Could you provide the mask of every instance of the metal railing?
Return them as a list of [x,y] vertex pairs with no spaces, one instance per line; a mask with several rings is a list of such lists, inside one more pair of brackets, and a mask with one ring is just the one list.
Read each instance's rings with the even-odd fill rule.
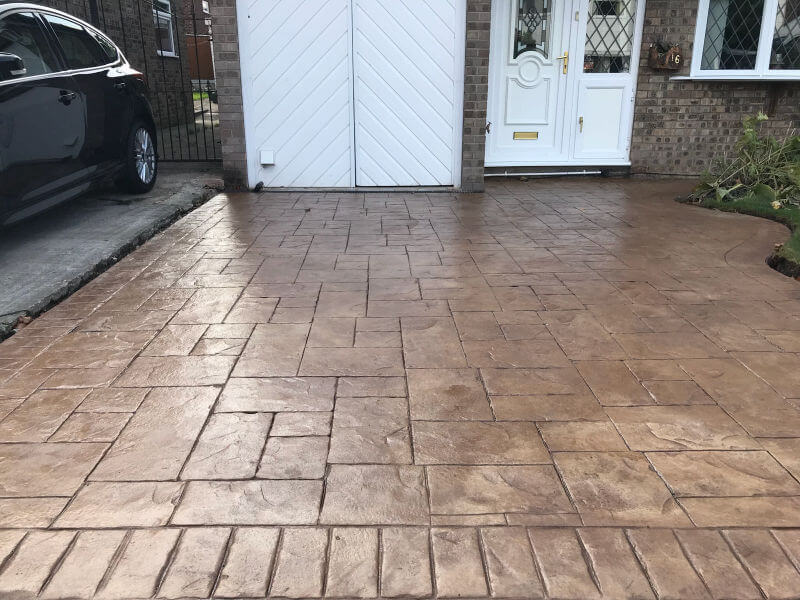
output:
[[101,29],[117,43],[133,66],[144,73],[150,90],[150,98],[158,131],[159,157],[165,161],[221,161],[221,142],[219,134],[219,118],[213,60],[213,39],[210,18],[205,12],[199,14],[194,0],[183,4],[183,0],[58,0],[50,3],[87,20]]

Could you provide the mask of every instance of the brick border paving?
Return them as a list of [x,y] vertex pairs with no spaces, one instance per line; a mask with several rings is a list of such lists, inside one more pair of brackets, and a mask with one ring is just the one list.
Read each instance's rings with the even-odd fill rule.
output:
[[7,531],[0,534],[0,556],[5,557],[0,593],[40,595],[45,598],[77,597],[118,598],[226,598],[255,597],[440,598],[465,597],[524,598],[791,598],[800,585],[800,529],[699,529],[464,527],[321,528],[317,527],[199,527],[189,528]]

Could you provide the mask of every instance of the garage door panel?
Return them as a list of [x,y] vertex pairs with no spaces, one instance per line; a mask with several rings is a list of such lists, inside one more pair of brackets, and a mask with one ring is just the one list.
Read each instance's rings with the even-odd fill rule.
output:
[[291,0],[277,0],[265,3],[261,0],[257,0],[254,2],[250,2],[248,8],[250,16],[247,21],[248,31],[254,41],[252,48],[255,53],[262,52],[269,44],[273,47],[281,47],[276,41],[296,33],[304,27],[301,20],[291,18],[297,10],[302,10],[307,0],[300,0],[300,6]]
[[333,159],[330,165],[309,187],[350,187],[351,153],[349,149]]
[[372,112],[368,105],[380,105],[381,100],[376,98],[366,98],[366,102],[362,107],[357,125],[357,136],[363,130],[367,130],[386,147],[391,148],[393,156],[403,165],[406,172],[417,174],[421,180],[430,175],[435,177],[437,181],[442,181],[448,178],[450,171],[450,165],[441,160],[441,156],[450,151],[444,143],[433,140],[424,141],[417,136],[413,129],[402,117],[396,120],[397,125],[401,130],[393,130],[386,119]]
[[363,113],[368,111],[382,119],[398,135],[405,131],[407,136],[419,138],[422,144],[438,157],[451,151],[453,130],[441,114],[426,102],[424,97],[406,87],[386,83],[386,78],[381,76],[375,67],[358,57],[357,63],[359,78],[359,86],[357,94],[357,120],[360,120]]
[[[423,52],[414,40],[407,36],[404,37],[397,27],[390,32],[381,28],[379,24],[367,17],[365,12],[359,10],[356,21],[356,54],[375,66],[379,73],[387,78],[390,84],[401,84],[396,86],[397,91],[406,91],[405,85],[415,86],[407,90],[434,107],[444,116],[452,110],[453,94],[453,79],[444,69],[452,70],[452,58],[449,65],[437,65],[427,53]],[[357,71],[357,79],[361,72]]]
[[[352,161],[353,149],[350,23],[350,0],[261,0],[249,4],[244,20],[240,3],[239,21],[248,31],[240,41],[247,63],[242,65],[245,93],[245,120],[249,170],[256,175],[250,180],[261,181],[268,187],[308,187],[335,180],[337,185],[353,186]],[[275,165],[262,165],[259,158],[262,151],[274,152]],[[343,154],[348,157],[345,173],[341,170]]]
[[[276,34],[282,30],[277,27],[270,27],[265,30],[267,19],[273,23],[283,23],[292,15],[298,3],[290,0],[276,0],[264,4],[263,0],[251,0],[246,2],[247,18],[245,22],[247,27],[248,35],[258,31],[256,38],[258,44],[262,45],[266,43]],[[237,14],[241,14],[240,10]]]
[[359,143],[365,152],[361,162],[357,164],[357,179],[361,175],[362,181],[365,174],[369,181],[374,183],[370,185],[385,186],[395,186],[402,185],[398,182],[410,176],[406,172],[401,163],[395,159],[383,147],[379,141],[366,131],[362,130],[356,130],[359,137]]
[[[295,89],[299,82],[309,79],[310,71],[329,68],[333,65],[339,65],[347,60],[350,50],[349,45],[347,15],[343,11],[333,20],[329,21],[318,15],[308,23],[308,27],[301,28],[298,35],[293,33],[287,40],[282,35],[271,42],[250,58],[260,65],[255,74],[253,83],[257,100],[275,99],[275,93],[279,91],[287,94],[309,92],[319,81],[310,81],[311,88]],[[328,55],[338,49],[336,56]]]
[[[456,99],[455,52],[456,10],[444,0],[354,0],[354,107],[356,127],[355,147],[356,181],[358,185],[374,185],[375,179],[392,178],[395,185],[452,185],[455,144],[454,128]],[[434,17],[428,27],[422,27],[417,15],[430,15],[433,11],[450,19],[449,25]],[[433,5],[445,1],[449,8],[435,11]]]
[[[365,156],[372,156],[380,164],[390,166],[390,173],[397,173],[400,181],[411,179],[419,181],[433,177],[437,182],[446,181],[450,171],[448,167],[440,163],[419,141],[412,137],[407,139],[405,135],[397,135],[391,131],[378,119],[364,110],[357,125],[356,134]],[[358,161],[357,166],[358,171],[367,170],[362,163]],[[403,185],[398,182],[390,185]],[[376,180],[372,175],[371,180]]]
[[[439,18],[433,26],[437,28],[441,26],[449,29],[454,32],[457,28],[455,27],[456,7],[457,0],[431,0],[425,3],[424,9],[433,13]],[[416,10],[420,9],[416,2],[411,0],[402,0],[406,5],[411,6]]]
[[[318,132],[317,143],[292,161],[284,176],[291,181],[290,185],[299,187],[302,180],[304,186],[313,187],[321,179],[326,178],[339,180],[344,174],[333,167],[340,163],[340,157],[332,153],[329,149],[340,147],[348,143],[350,135],[349,127],[337,128],[335,124],[337,119],[332,119],[331,124]],[[349,112],[349,105],[343,105],[334,116]],[[347,170],[349,175],[350,164],[349,151],[348,153]]]
[[[403,4],[395,1],[377,0],[367,5],[360,5],[361,14],[356,22],[359,29],[363,29],[366,34],[377,34],[381,36],[384,46],[398,51],[408,59],[436,85],[445,97],[449,97],[452,80],[453,50],[454,38],[438,35],[420,23],[418,17]],[[421,9],[427,4],[415,0],[415,7]]]
[[454,185],[459,131],[463,72],[463,22],[466,0],[237,0],[248,169],[251,186],[260,181],[267,187],[318,187]]
[[[321,64],[309,71],[304,80],[304,85],[296,87],[295,93],[285,95],[279,99],[275,98],[265,99],[255,105],[260,111],[257,127],[267,122],[273,124],[271,142],[277,149],[281,149],[287,144],[292,144],[297,134],[297,129],[308,119],[308,115],[315,113],[314,121],[322,122],[326,117],[322,112],[329,101],[335,96],[348,96],[348,101],[351,94],[351,85],[349,75],[349,66],[343,61],[332,70],[327,64]],[[343,57],[347,58],[346,42],[342,41]]]
[[[345,82],[337,91],[324,102],[316,105],[319,111],[319,116],[304,123],[288,123],[286,128],[289,138],[276,152],[276,166],[270,171],[266,169],[268,179],[263,182],[269,186],[278,186],[277,181],[283,187],[308,187],[330,167],[330,161],[346,150],[350,151],[350,91]],[[309,141],[301,146],[295,143],[296,138]]]

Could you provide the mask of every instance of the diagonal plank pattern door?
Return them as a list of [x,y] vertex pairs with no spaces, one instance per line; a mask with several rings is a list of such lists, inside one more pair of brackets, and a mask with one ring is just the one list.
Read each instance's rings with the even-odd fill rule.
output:
[[[260,181],[267,187],[351,187],[354,183],[352,171],[353,142],[352,111],[351,0],[239,0],[238,7],[248,162],[251,184]],[[274,152],[274,165],[261,165],[261,151]]]
[[452,185],[454,181],[456,134],[454,127],[457,104],[457,86],[464,85],[457,78],[456,36],[459,14],[456,0],[353,0],[353,33],[356,184],[360,186],[429,186]]

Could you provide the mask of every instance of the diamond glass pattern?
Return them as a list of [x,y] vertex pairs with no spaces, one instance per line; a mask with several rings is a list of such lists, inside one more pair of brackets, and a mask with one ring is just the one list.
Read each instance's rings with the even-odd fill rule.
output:
[[620,0],[616,1],[600,0],[591,0],[587,29],[585,49],[584,73],[616,73],[629,72],[632,52],[635,23],[636,0]]
[[800,69],[800,0],[779,0],[778,4],[776,24],[772,45],[770,63],[770,69]]
[[710,0],[701,65],[702,70],[754,70],[756,65],[764,7],[764,0]]
[[514,58],[527,51],[536,51],[540,53],[546,58],[548,54],[548,41],[550,13],[550,0],[520,0],[518,7],[517,21],[515,31],[515,47]]

